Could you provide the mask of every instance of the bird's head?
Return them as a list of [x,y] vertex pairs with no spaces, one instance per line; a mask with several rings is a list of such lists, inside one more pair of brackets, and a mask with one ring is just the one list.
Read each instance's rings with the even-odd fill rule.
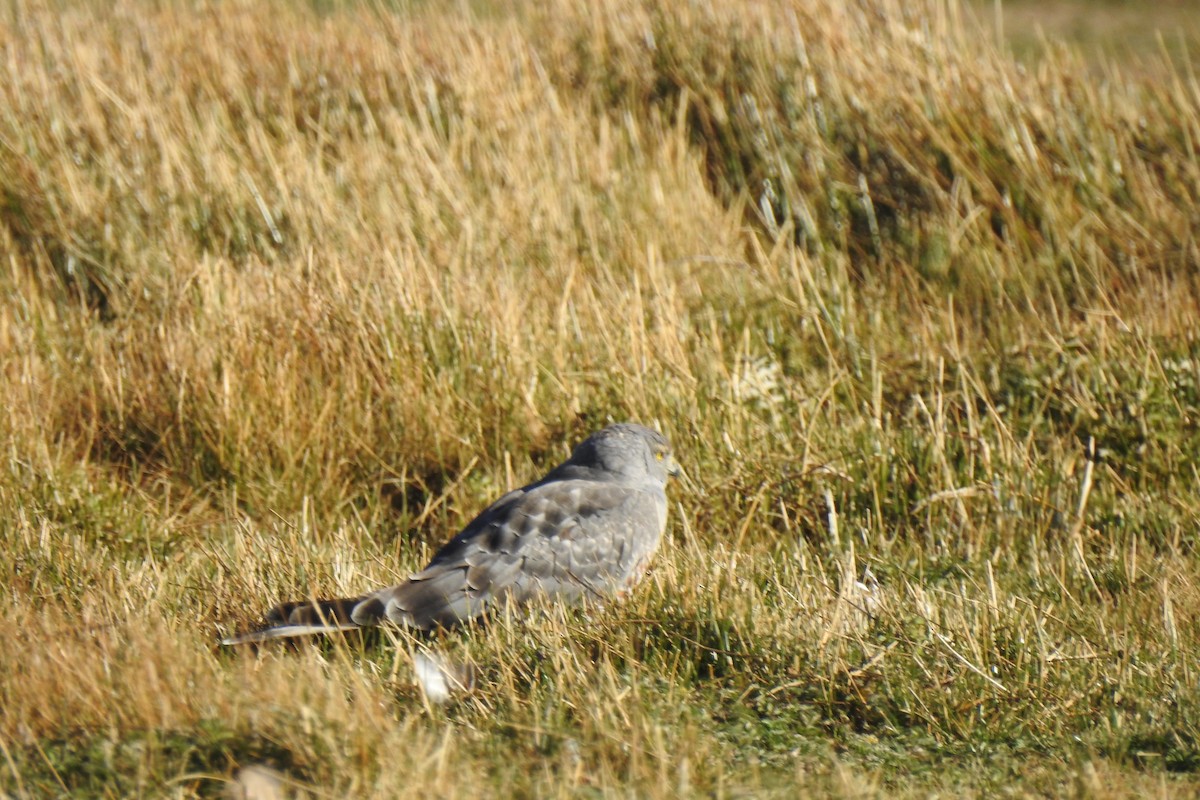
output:
[[604,428],[577,445],[568,464],[602,470],[629,479],[659,479],[664,485],[669,476],[678,477],[681,473],[670,443],[660,432],[635,423],[620,423]]

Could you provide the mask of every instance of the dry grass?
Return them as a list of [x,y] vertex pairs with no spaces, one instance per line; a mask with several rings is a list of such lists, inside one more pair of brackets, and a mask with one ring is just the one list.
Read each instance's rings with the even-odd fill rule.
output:
[[[0,792],[16,796],[213,796],[238,764],[267,762],[325,796],[791,796],[1062,795],[1103,798],[1192,792],[1200,788],[1200,574],[1195,551],[1200,512],[1200,342],[1196,341],[1200,88],[1190,76],[1092,81],[1080,59],[1058,50],[1023,68],[973,35],[954,3],[659,3],[615,0],[581,9],[570,3],[312,11],[245,4],[10,3],[0,17],[0,442],[0,597],[11,644],[0,653]],[[669,432],[693,483],[674,487],[670,542],[633,600],[587,617],[556,608],[443,638],[437,648],[478,668],[479,688],[446,707],[429,707],[411,681],[410,642],[383,638],[258,651],[219,652],[214,641],[279,598],[360,591],[408,572],[494,495],[539,473],[589,430],[631,417]]]

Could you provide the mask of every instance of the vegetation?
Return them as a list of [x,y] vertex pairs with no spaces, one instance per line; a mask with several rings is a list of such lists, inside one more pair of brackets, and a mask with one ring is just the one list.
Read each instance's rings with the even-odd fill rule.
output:
[[[1110,64],[1101,80],[1081,58],[1056,45],[1019,64],[948,1],[648,2],[301,7],[267,4],[16,3],[0,11],[0,610],[9,639],[0,656],[0,793],[18,797],[217,796],[238,766],[267,763],[319,796],[929,796],[1147,796],[1200,790],[1200,342],[1197,338],[1200,88],[1189,71],[1151,53],[1127,74]],[[494,496],[543,472],[588,432],[623,418],[657,425],[672,437],[689,479],[673,486],[669,538],[644,585],[625,603],[589,613],[549,608],[422,644],[401,634],[229,652],[215,642],[282,598],[356,593],[407,574]],[[425,646],[476,669],[476,688],[438,707],[413,682],[412,653]]]

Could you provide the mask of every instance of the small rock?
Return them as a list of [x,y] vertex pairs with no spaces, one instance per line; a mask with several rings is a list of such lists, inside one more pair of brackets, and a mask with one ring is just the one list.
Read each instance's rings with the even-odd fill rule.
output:
[[240,768],[226,787],[224,794],[226,800],[287,800],[300,797],[299,793],[287,792],[287,787],[294,784],[283,774],[264,765],[254,764]]
[[413,661],[416,680],[429,702],[438,705],[445,704],[455,694],[464,694],[472,690],[475,684],[474,669],[468,664],[454,664],[442,655],[418,651],[413,653]]

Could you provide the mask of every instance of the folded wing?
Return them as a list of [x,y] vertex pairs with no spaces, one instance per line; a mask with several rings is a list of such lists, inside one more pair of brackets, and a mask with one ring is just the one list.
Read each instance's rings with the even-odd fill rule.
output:
[[423,630],[453,626],[475,619],[502,602],[524,603],[540,596],[570,602],[612,596],[631,585],[657,547],[665,524],[665,498],[621,483],[579,479],[547,481],[509,493],[488,508],[437,553],[428,566],[405,582],[356,598],[282,604],[269,612],[265,629],[225,639],[227,645],[350,629],[387,622]]

